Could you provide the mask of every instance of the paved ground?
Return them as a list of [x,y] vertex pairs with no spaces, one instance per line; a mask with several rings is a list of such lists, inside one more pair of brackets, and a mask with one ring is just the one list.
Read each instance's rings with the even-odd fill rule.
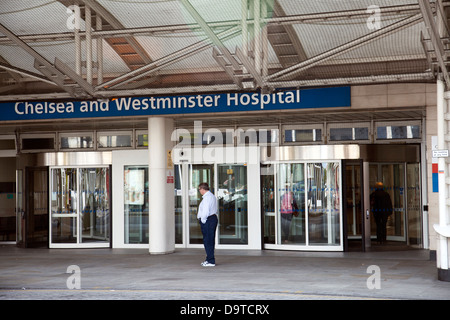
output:
[[200,249],[177,249],[175,253],[166,255],[149,255],[148,250],[130,249],[23,249],[10,245],[0,245],[0,300],[98,300],[200,300],[238,301],[251,300],[265,301],[272,300],[313,300],[422,299],[445,300],[450,299],[450,283],[437,280],[436,261],[429,261],[429,252],[425,250],[414,250],[364,253],[358,252],[341,253],[319,252],[255,251],[216,250],[217,267],[204,268],[199,265],[204,260],[204,251]]

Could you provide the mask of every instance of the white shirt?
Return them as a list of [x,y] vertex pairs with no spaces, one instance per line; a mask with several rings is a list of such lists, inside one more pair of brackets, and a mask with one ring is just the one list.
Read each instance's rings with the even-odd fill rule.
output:
[[212,215],[217,213],[217,201],[215,196],[209,191],[208,191],[202,196],[202,200],[199,206],[198,211],[197,217],[199,220],[200,218],[202,223],[206,223],[207,218]]

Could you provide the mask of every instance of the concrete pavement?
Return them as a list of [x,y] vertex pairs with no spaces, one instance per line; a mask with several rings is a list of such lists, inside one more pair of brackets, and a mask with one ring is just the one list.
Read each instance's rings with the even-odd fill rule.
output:
[[175,253],[164,255],[150,255],[146,249],[24,249],[11,245],[0,245],[0,300],[26,299],[51,300],[94,300],[98,299],[109,300],[149,299],[154,300],[338,300],[395,299],[422,299],[445,300],[450,299],[450,283],[437,280],[436,261],[429,261],[429,250],[414,250],[375,252],[315,252],[216,250],[217,267],[200,267],[205,255],[203,249],[176,249]]

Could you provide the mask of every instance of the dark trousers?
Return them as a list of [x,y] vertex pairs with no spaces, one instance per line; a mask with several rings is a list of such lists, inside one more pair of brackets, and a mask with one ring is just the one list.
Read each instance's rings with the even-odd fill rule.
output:
[[376,224],[377,230],[377,242],[386,242],[387,232],[387,223],[388,217],[386,214],[382,213],[375,213],[374,216]]
[[216,214],[209,216],[207,220],[204,224],[200,221],[201,230],[203,235],[203,241],[206,253],[206,260],[210,263],[215,264],[214,248],[215,246],[215,234],[218,222],[218,219]]
[[282,237],[282,241],[287,241],[289,238],[290,233],[291,223],[293,216],[293,214],[291,213],[282,213],[281,216],[281,223]]

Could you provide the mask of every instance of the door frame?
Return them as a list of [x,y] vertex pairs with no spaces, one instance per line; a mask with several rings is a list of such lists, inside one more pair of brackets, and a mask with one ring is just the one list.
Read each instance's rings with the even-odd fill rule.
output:
[[[37,171],[46,172],[48,178],[49,174],[49,167],[45,166],[34,167],[26,166],[24,172],[24,191],[24,209],[20,213],[23,219],[21,224],[22,230],[17,232],[22,232],[22,241],[18,242],[18,246],[26,248],[48,246],[48,240],[50,236],[50,229],[47,227],[46,234],[47,239],[43,241],[37,242],[30,240],[30,228],[31,218],[34,218],[35,215],[31,216],[30,202],[31,202],[30,196],[30,192],[34,192],[31,186],[31,179],[30,175]],[[48,195],[50,188],[49,189],[48,179],[47,180],[46,191]],[[49,203],[47,199],[47,215],[48,213]],[[43,225],[48,226],[46,223]]]
[[[342,179],[343,171],[343,167],[342,160],[334,159],[324,159],[322,160],[289,160],[267,161],[260,165],[271,165],[274,169],[274,187],[275,191],[274,195],[275,203],[275,244],[271,243],[263,243],[263,248],[266,249],[282,250],[303,251],[344,251],[344,239],[346,238],[343,227],[344,223],[344,216],[342,199],[343,195],[343,183]],[[340,241],[339,245],[325,245],[310,243],[309,240],[309,214],[307,204],[305,207],[305,244],[290,244],[276,243],[279,238],[278,232],[280,232],[279,221],[278,223],[279,218],[277,214],[279,207],[279,198],[277,193],[279,188],[278,181],[279,164],[304,164],[305,188],[305,193],[308,186],[307,169],[308,164],[319,163],[339,163],[339,171],[337,174],[339,181],[339,195],[340,199],[339,210],[339,223]],[[260,202],[262,202],[262,189],[260,189]],[[264,211],[261,216],[263,220],[262,225],[264,222]],[[261,234],[262,242],[264,242],[264,234]],[[308,198],[305,194],[305,202]]]
[[[49,223],[49,233],[48,240],[49,248],[108,248],[112,247],[112,237],[113,239],[112,230],[113,219],[112,212],[112,169],[111,165],[65,165],[63,166],[52,166],[48,167],[48,183],[49,197],[48,201]],[[84,168],[96,169],[99,168],[107,168],[109,177],[108,177],[110,186],[109,187],[108,206],[109,204],[109,241],[105,242],[94,242],[82,243],[81,240],[82,236],[80,223],[82,214],[81,207],[79,202],[81,198],[80,195],[81,191],[79,187],[80,185],[80,178],[79,171]],[[76,186],[77,184],[77,212],[74,216],[76,220],[77,240],[76,243],[52,243],[52,207],[51,209],[52,194],[49,190],[53,190],[53,180],[51,175],[52,169],[61,169],[64,168],[77,169]]]
[[219,244],[219,225],[216,231],[216,243],[215,247],[219,249],[251,249],[262,250],[261,235],[260,194],[260,147],[256,146],[228,147],[215,147],[209,146],[206,148],[182,148],[183,156],[179,149],[172,152],[174,164],[181,166],[182,182],[181,190],[182,198],[182,220],[183,224],[182,231],[182,238],[183,242],[180,244],[175,244],[175,248],[203,248],[203,244],[189,244],[189,190],[187,190],[188,180],[189,165],[213,165],[214,169],[214,184],[213,188],[217,193],[218,187],[218,165],[244,165],[247,169],[247,202],[248,244]]
[[[361,244],[360,248],[362,252],[366,251],[365,223],[364,198],[365,193],[364,182],[364,174],[363,159],[357,160],[342,160],[342,191],[343,197],[347,187],[354,182],[347,181],[346,175],[346,166],[359,166],[360,176],[360,196],[361,200],[360,204],[361,218]],[[348,227],[348,210],[347,206],[343,203],[343,223],[344,245],[344,251],[349,251],[349,247],[348,240],[349,242]],[[342,200],[345,201],[344,197]]]

